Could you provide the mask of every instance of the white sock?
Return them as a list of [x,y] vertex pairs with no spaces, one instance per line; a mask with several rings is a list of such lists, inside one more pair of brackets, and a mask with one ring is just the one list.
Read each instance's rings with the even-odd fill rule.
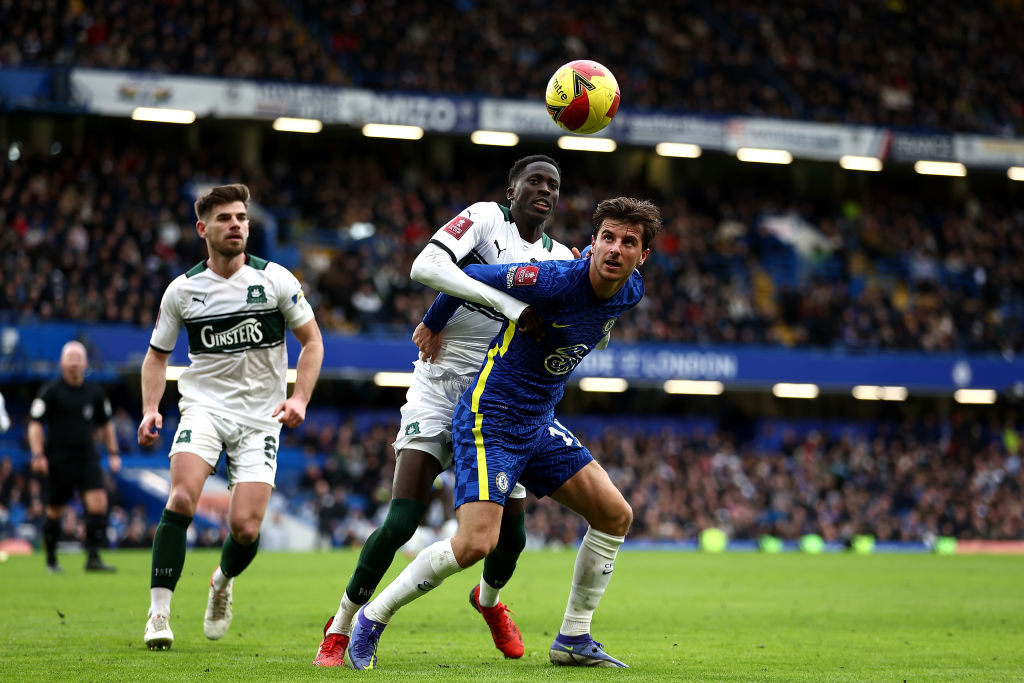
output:
[[480,587],[478,599],[478,604],[483,607],[492,607],[498,604],[500,590],[492,587],[485,581],[482,575],[479,585]]
[[346,635],[351,635],[352,625],[353,620],[361,605],[356,604],[349,599],[346,591],[343,595],[333,622],[327,632],[332,633]]
[[151,587],[151,606],[149,610],[149,614],[161,614],[169,617],[171,600],[173,593],[172,589],[161,587]]
[[577,555],[571,589],[560,632],[564,635],[582,635],[590,633],[592,618],[610,580],[618,550],[625,538],[603,533],[589,527]]
[[377,597],[366,605],[365,614],[371,619],[387,624],[398,609],[440,585],[444,580],[462,569],[456,561],[451,545],[451,538],[437,542],[423,549],[400,574],[396,579],[383,589]]
[[226,576],[223,572],[220,566],[218,566],[215,571],[212,578],[212,585],[217,592],[223,591],[231,581],[231,577]]

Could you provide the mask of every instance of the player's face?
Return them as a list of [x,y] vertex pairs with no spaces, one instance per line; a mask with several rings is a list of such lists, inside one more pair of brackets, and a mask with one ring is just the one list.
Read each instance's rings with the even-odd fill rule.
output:
[[197,221],[197,232],[206,242],[211,255],[215,253],[230,258],[243,253],[246,246],[249,234],[249,220],[244,202],[238,201],[215,206],[211,211],[207,222]]
[[600,282],[621,284],[629,278],[635,268],[642,264],[649,253],[649,249],[644,249],[642,240],[643,234],[641,225],[626,223],[611,219],[606,219],[592,239],[591,264],[592,275],[596,275]]
[[556,168],[549,163],[537,161],[528,164],[516,181],[515,186],[507,190],[507,194],[517,215],[526,218],[532,218],[539,222],[547,220],[552,214],[559,198],[560,176]]

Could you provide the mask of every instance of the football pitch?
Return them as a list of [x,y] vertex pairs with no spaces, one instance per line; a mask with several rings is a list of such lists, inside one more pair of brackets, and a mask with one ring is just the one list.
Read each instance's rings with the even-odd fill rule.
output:
[[[522,556],[516,576],[502,594],[523,633],[527,652],[521,660],[505,660],[493,646],[484,621],[468,606],[467,594],[479,574],[479,565],[449,579],[439,589],[401,610],[380,640],[378,670],[322,669],[311,666],[325,620],[333,613],[357,556],[352,552],[261,554],[234,586],[234,623],[223,641],[206,641],[201,629],[209,576],[220,555],[212,551],[190,551],[172,606],[173,650],[150,653],[141,642],[149,599],[147,551],[108,552],[104,559],[120,568],[116,575],[85,575],[82,555],[62,555],[64,575],[46,576],[40,555],[12,557],[0,565],[0,680],[200,680],[293,681],[364,677],[381,680],[480,681],[672,680],[677,681],[1024,681],[1024,556],[848,555],[659,552],[623,550],[617,562],[614,577],[595,618],[593,632],[611,654],[632,665],[628,670],[556,668],[548,662],[548,648],[562,620],[575,552],[567,551],[528,552]],[[387,578],[394,576],[407,561],[400,555]]]

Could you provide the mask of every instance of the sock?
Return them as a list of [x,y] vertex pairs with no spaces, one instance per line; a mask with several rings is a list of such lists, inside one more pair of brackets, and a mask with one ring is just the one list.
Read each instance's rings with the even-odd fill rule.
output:
[[478,604],[485,607],[494,607],[498,602],[499,592],[508,582],[515,570],[518,558],[526,545],[525,513],[510,516],[506,514],[501,521],[500,534],[495,549],[485,558],[481,578]]
[[106,515],[85,514],[86,529],[85,538],[85,545],[89,559],[99,559],[99,548],[106,546]]
[[612,574],[615,558],[624,538],[603,533],[589,527],[577,555],[571,589],[560,632],[564,635],[580,635],[589,634],[593,615],[604,593]]
[[43,526],[43,536],[48,566],[57,564],[56,549],[60,534],[60,520],[46,517]]
[[193,518],[164,508],[154,536],[152,555],[151,588],[166,588],[173,591],[180,577],[184,562],[186,547],[186,532]]
[[170,607],[173,590],[162,587],[151,587],[151,606],[149,612],[150,615],[157,614],[161,614],[168,617],[170,616]]
[[224,590],[231,580],[232,579],[225,574],[219,565],[215,570],[211,580],[211,584],[214,589],[219,592]]
[[462,570],[456,560],[451,545],[451,538],[436,542],[422,550],[391,584],[385,587],[376,599],[366,605],[365,612],[368,618],[387,624],[398,609],[440,585],[448,577]]
[[395,554],[413,535],[426,509],[425,504],[409,499],[392,499],[385,520],[369,537],[360,552],[356,568],[351,577],[345,593],[357,605],[365,604],[371,597],[393,561]]
[[233,535],[229,534],[222,547],[222,553],[219,568],[223,577],[232,578],[239,575],[252,561],[257,554],[259,543],[259,536],[250,545],[242,545],[235,540]]
[[345,591],[340,602],[338,610],[330,627],[327,633],[332,633],[346,635],[351,635],[352,625],[353,620],[361,605],[353,602]]

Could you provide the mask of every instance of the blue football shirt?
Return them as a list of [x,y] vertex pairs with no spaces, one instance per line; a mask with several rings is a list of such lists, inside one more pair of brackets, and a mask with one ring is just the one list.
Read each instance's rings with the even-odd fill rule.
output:
[[[507,320],[493,339],[481,369],[461,400],[475,413],[483,413],[492,418],[501,413],[521,422],[538,422],[548,420],[564,393],[568,378],[581,361],[609,332],[620,315],[637,304],[645,293],[642,276],[635,271],[615,295],[607,299],[598,298],[591,284],[588,273],[590,258],[569,261],[468,266],[463,270],[470,277],[508,293],[533,307],[544,320],[545,333],[539,341],[532,334],[519,331],[514,323]],[[424,316],[424,324],[437,332],[463,301],[442,293]]]

